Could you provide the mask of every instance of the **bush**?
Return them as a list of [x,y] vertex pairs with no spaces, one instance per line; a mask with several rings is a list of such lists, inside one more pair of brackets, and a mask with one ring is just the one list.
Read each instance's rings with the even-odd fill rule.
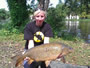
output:
[[4,20],[10,17],[9,11],[7,11],[4,9],[0,9],[0,21],[3,20]]
[[90,14],[89,15],[88,13],[87,18],[90,19]]
[[64,25],[65,27],[65,23],[63,22],[65,18],[65,14],[63,9],[62,11],[62,6],[61,5],[57,5],[59,6],[55,8],[53,7],[49,8],[47,15],[47,17],[46,21],[51,25],[54,35],[55,36],[57,36],[60,31],[65,28]]
[[7,0],[10,12],[12,22],[12,26],[15,28],[19,29],[19,27],[23,26],[21,25],[28,23],[26,22],[29,18],[28,11],[27,9],[26,0],[20,1],[22,0]]
[[81,19],[86,19],[87,17],[86,12],[82,12],[80,16]]
[[7,36],[11,34],[9,30],[3,29],[1,29],[0,32],[0,36]]
[[4,28],[0,30],[0,36],[9,36],[13,34],[19,34],[20,33],[18,29],[13,28],[12,30],[8,30]]

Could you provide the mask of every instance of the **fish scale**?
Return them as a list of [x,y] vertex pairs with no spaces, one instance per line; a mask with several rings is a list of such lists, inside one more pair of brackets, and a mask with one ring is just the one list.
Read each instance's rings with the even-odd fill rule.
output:
[[[30,63],[34,61],[36,61],[38,62],[39,61],[46,61],[50,60],[50,61],[54,60],[58,58],[60,58],[72,52],[74,50],[72,48],[68,46],[61,43],[47,43],[49,44],[44,44],[34,47],[30,49],[24,54],[22,55],[18,58],[17,57],[16,63],[16,65],[17,67],[20,63],[21,65],[21,61],[22,63],[26,57],[29,57],[31,59],[28,61],[31,61],[31,62]],[[30,60],[33,60],[33,61],[32,61]]]

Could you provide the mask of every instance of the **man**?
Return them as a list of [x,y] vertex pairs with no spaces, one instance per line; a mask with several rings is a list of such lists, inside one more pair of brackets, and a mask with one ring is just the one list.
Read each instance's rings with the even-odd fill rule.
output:
[[[50,25],[48,24],[44,21],[46,17],[46,12],[42,10],[38,10],[34,12],[34,17],[35,21],[33,21],[26,25],[24,32],[24,38],[26,41],[25,48],[26,50],[32,48],[32,47],[47,43],[49,43],[50,36],[51,38],[53,35]],[[30,65],[29,66],[27,62],[28,60],[26,59],[31,59],[27,57],[24,62],[24,68],[38,68],[39,64],[41,67],[42,68],[46,68],[45,63],[43,62],[34,62]]]

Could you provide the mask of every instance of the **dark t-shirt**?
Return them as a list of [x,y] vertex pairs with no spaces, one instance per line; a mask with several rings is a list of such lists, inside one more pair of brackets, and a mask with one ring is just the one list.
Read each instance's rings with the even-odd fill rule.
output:
[[[45,37],[53,37],[52,29],[51,29],[50,25],[45,22],[42,23],[44,24],[40,27],[36,26],[36,22],[34,21],[29,23],[28,23],[25,28],[24,31],[24,40],[27,40],[25,45],[25,49],[28,49],[28,40],[33,40],[34,36],[35,33],[39,31],[43,33]],[[34,42],[34,46],[36,46],[44,43],[42,42],[44,41],[38,43]]]

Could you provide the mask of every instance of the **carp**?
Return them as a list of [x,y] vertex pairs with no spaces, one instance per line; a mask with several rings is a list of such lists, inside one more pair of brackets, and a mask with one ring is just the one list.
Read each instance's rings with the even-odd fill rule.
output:
[[[66,55],[72,52],[73,50],[74,49],[70,47],[61,43],[46,43],[48,44],[43,44],[38,46],[32,47],[34,48],[29,49],[23,54],[21,55],[17,58],[15,66],[17,67],[18,66],[23,63],[24,59],[27,57],[31,58],[29,59],[31,60],[28,60],[29,65],[30,64],[34,61],[38,62],[41,61],[46,61],[44,62],[55,60],[59,58],[61,58]],[[47,65],[47,64],[46,63],[46,65]]]

